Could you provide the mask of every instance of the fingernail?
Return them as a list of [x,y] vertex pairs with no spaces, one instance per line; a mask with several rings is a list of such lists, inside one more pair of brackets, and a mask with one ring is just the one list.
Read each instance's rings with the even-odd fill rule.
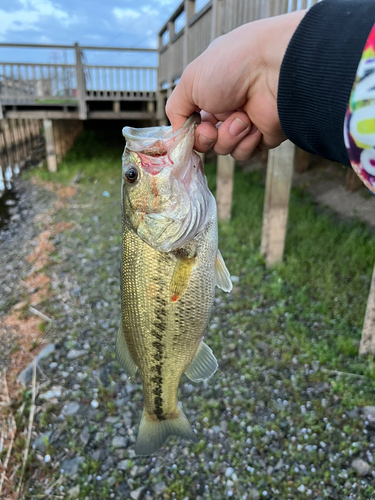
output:
[[216,140],[208,138],[202,135],[199,135],[198,137],[198,141],[200,145],[204,148],[208,148],[212,146]]
[[245,130],[249,128],[248,125],[247,125],[238,118],[235,118],[229,128],[229,133],[233,136],[237,136],[244,132]]

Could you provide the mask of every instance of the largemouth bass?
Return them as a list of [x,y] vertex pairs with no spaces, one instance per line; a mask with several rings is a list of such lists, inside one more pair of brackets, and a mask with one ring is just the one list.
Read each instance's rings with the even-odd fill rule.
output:
[[130,378],[139,368],[144,392],[145,404],[135,447],[136,455],[148,455],[159,449],[170,435],[176,435],[196,442],[196,437],[177,400],[178,385],[183,372],[194,382],[208,379],[217,370],[217,362],[211,350],[202,340],[211,313],[216,285],[228,292],[232,287],[229,274],[218,249],[217,219],[215,199],[208,188],[200,157],[193,151],[194,131],[201,118],[196,113],[189,118],[181,129],[174,133],[171,127],[158,127],[139,129],[125,127],[123,131],[126,141],[122,162],[122,211],[123,233],[122,284],[122,320],[116,343],[117,356]]

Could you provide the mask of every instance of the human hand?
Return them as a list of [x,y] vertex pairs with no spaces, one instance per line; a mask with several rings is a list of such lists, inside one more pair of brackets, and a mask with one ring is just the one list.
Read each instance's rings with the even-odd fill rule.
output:
[[230,154],[237,160],[247,160],[260,151],[278,146],[286,138],[282,131],[277,110],[277,93],[280,68],[288,44],[306,11],[303,10],[246,24],[213,41],[207,49],[185,69],[177,85],[167,102],[166,113],[174,130],[178,129],[194,111],[201,111],[202,123],[196,128],[194,149],[204,153],[212,148],[220,155]]

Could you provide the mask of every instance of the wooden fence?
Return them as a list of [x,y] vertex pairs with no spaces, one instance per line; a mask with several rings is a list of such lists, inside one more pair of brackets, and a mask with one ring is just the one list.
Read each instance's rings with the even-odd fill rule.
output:
[[18,119],[8,120],[0,120],[0,194],[7,186],[13,176],[18,175],[27,162],[31,161],[35,158],[41,147],[41,120]]
[[[184,0],[167,21],[159,32],[158,112],[158,118],[162,124],[165,120],[164,109],[165,101],[172,91],[187,64],[201,54],[215,38],[228,32],[245,23],[298,10],[309,8],[321,0],[210,0],[196,13],[195,0]],[[268,153],[267,175],[261,246],[261,253],[265,256],[267,267],[280,263],[283,257],[287,227],[289,199],[295,160],[299,162],[303,171],[308,163],[306,154],[295,148],[290,142],[286,142]],[[231,215],[234,165],[234,161],[229,155],[217,157],[217,195],[218,215],[220,220],[229,220]],[[367,308],[360,349],[360,353],[375,353],[375,267]],[[353,191],[359,183],[348,173],[347,187]]]

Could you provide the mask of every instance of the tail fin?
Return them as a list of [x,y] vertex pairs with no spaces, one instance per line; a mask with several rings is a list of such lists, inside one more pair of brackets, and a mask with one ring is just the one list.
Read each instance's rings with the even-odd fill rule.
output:
[[165,442],[169,436],[175,435],[194,442],[197,442],[198,440],[192,429],[190,424],[182,410],[178,407],[178,417],[173,419],[169,419],[158,421],[151,421],[146,418],[145,411],[143,411],[142,417],[139,428],[138,435],[135,447],[135,451],[136,455],[150,455],[157,451]]

